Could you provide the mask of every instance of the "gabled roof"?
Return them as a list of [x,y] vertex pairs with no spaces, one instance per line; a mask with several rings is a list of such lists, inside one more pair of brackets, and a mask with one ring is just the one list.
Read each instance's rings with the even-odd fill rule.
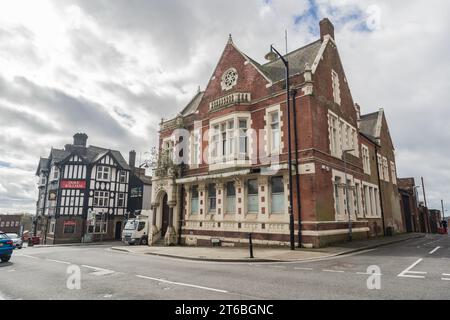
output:
[[48,166],[49,159],[45,158],[43,158],[41,157],[39,162],[38,167],[36,171],[36,176],[38,176],[41,170],[43,170],[49,167]]
[[65,159],[69,156],[70,156],[71,152],[65,150],[52,148],[49,158],[52,162],[59,162]]
[[378,139],[379,137],[379,128],[381,127],[380,118],[380,113],[382,112],[381,110],[376,112],[364,115],[361,115],[360,120],[360,129],[361,133],[362,133],[369,138]]
[[[283,57],[289,61],[289,67],[291,76],[292,75],[305,72],[305,64],[312,66],[315,60],[319,53],[320,49],[322,45],[322,41],[320,39],[316,41],[293,51]],[[276,82],[285,79],[285,68],[283,63],[281,59],[278,59],[260,66],[262,70],[273,82]]]
[[40,168],[47,168],[50,160],[54,163],[59,163],[69,158],[72,154],[76,154],[89,164],[95,163],[97,161],[107,154],[110,153],[112,157],[116,160],[121,167],[126,170],[131,170],[128,164],[119,151],[102,148],[94,146],[90,146],[86,148],[83,148],[82,152],[76,152],[81,149],[76,148],[71,151],[64,150],[52,148],[50,154],[49,159],[44,158],[40,158],[39,164],[36,175],[38,175]]
[[187,105],[180,113],[182,116],[186,116],[195,113],[203,97],[204,93],[204,91],[200,91],[199,89],[199,91],[192,99]]
[[109,152],[116,160],[120,166],[124,169],[130,170],[130,168],[128,164],[119,151],[115,150],[107,149],[99,147],[94,146],[91,146],[87,147],[87,152],[86,157],[88,161],[88,162],[93,163],[99,160]]

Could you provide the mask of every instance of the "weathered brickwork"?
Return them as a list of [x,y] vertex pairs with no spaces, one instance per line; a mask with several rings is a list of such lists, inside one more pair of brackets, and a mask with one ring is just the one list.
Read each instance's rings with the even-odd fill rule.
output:
[[[247,119],[246,128],[255,130],[257,134],[248,137],[247,162],[221,166],[204,161],[197,164],[187,163],[181,172],[164,168],[155,176],[153,204],[154,210],[153,234],[160,232],[157,226],[164,217],[162,200],[164,193],[168,195],[169,205],[174,214],[171,223],[179,241],[188,245],[211,245],[211,239],[219,239],[226,245],[247,244],[248,233],[252,233],[256,244],[289,246],[289,223],[288,124],[284,68],[279,59],[262,66],[249,58],[236,47],[230,38],[204,92],[199,92],[196,98],[174,119],[161,123],[160,146],[163,150],[168,139],[174,140],[173,149],[181,142],[177,135],[178,129],[186,129],[190,136],[182,152],[191,155],[195,147],[194,130],[201,129],[200,153],[208,155],[214,150],[215,140],[222,149],[230,140],[225,132],[230,123],[234,130],[241,126],[240,120]],[[292,180],[294,225],[296,240],[300,221],[302,233],[301,243],[312,248],[348,239],[349,221],[349,209],[354,239],[362,239],[383,234],[383,222],[398,232],[404,231],[397,187],[390,181],[379,181],[376,161],[378,153],[395,165],[393,146],[383,111],[378,122],[360,115],[360,108],[354,103],[334,38],[334,28],[327,18],[321,22],[321,39],[287,55],[291,68],[290,86],[296,96],[290,95],[292,109],[295,100],[296,117],[291,113],[291,126],[293,158],[297,152],[300,186],[298,195],[295,174]],[[275,167],[265,161],[270,158],[267,153],[273,143],[273,133],[278,124],[280,141],[278,163]],[[331,134],[330,119],[335,117],[340,123],[339,139]],[[353,146],[354,151],[347,153],[345,165],[342,152],[344,143]],[[362,143],[368,148],[368,170],[363,162]],[[218,125],[221,134],[203,134]],[[269,115],[274,109],[278,117],[274,128],[273,119]],[[294,125],[298,129],[297,151],[295,147]],[[272,176],[264,173],[270,168],[277,168]],[[240,148],[240,137],[238,133],[235,148]],[[244,93],[246,98],[230,99]],[[230,155],[222,151],[222,159]],[[297,208],[300,200],[301,214]],[[344,181],[346,171],[348,182]],[[166,240],[174,235],[165,236]],[[228,84],[224,79],[231,79]]]

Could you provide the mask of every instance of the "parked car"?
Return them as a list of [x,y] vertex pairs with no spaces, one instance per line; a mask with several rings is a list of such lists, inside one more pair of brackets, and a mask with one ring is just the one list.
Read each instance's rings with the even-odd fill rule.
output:
[[23,241],[21,237],[17,234],[13,233],[8,233],[6,234],[12,241],[13,239],[14,246],[19,249],[22,249],[23,245]]
[[15,248],[13,240],[12,240],[4,233],[0,233],[0,258],[1,262],[8,262],[10,259],[14,249]]

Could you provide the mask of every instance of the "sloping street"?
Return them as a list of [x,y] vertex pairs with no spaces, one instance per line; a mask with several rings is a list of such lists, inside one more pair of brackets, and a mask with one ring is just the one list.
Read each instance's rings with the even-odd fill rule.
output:
[[[337,257],[305,262],[273,263],[230,263],[194,261],[147,255],[126,253],[112,250],[110,245],[59,247],[33,247],[16,250],[11,261],[0,265],[0,299],[184,299],[211,299],[218,300],[241,299],[443,299],[450,299],[450,236],[428,235],[423,238],[410,240],[358,253]],[[72,271],[78,269],[81,273],[80,289],[68,286]],[[379,277],[380,289],[368,289],[368,278],[372,288],[377,286],[377,267],[381,273]]]

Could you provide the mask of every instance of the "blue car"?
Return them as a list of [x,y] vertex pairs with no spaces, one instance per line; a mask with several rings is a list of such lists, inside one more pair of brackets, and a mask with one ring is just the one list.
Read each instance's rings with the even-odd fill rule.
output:
[[4,233],[0,233],[0,258],[1,262],[8,262],[10,259],[14,249],[14,242]]

